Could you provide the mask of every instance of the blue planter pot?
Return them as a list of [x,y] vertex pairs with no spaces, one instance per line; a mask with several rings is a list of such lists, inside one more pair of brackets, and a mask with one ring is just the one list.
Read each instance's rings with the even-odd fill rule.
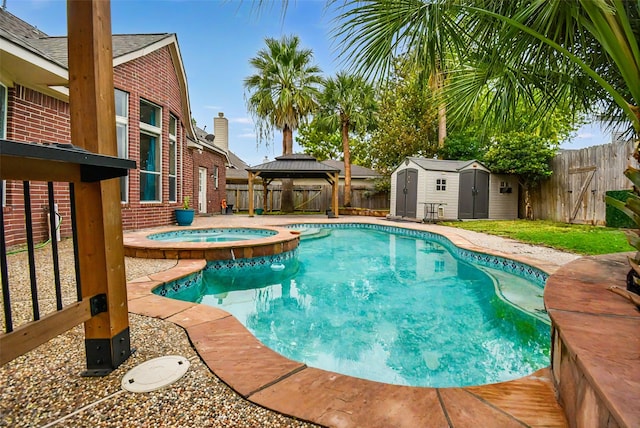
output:
[[191,225],[194,219],[194,210],[192,209],[176,209],[175,212],[176,222],[177,220],[178,225],[183,226],[187,226]]

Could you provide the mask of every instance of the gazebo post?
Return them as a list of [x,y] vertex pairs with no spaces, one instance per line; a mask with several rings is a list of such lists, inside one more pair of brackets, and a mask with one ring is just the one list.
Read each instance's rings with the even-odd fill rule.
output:
[[249,209],[249,217],[253,217],[254,215],[254,204],[253,200],[254,198],[253,185],[253,181],[255,176],[253,172],[249,171],[248,172],[248,187]]
[[266,215],[267,210],[268,192],[268,188],[269,182],[265,179],[263,178],[263,211]]
[[335,217],[338,217],[339,213],[339,202],[338,198],[339,190],[339,172],[336,172],[331,175],[333,175],[332,192],[332,207]]

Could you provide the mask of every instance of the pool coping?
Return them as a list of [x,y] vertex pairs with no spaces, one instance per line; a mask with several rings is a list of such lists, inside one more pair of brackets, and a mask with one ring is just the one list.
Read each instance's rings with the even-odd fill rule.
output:
[[[480,386],[453,388],[408,387],[365,380],[309,367],[302,363],[290,360],[266,347],[229,313],[213,307],[170,299],[153,294],[151,290],[159,285],[191,274],[205,267],[206,261],[181,259],[174,268],[128,282],[129,311],[170,321],[184,328],[199,355],[216,376],[249,401],[292,417],[327,426],[344,427],[400,427],[483,426],[482,421],[490,422],[492,426],[568,426],[562,407],[558,404],[549,366],[518,380]],[[551,273],[557,269],[556,265],[484,249],[471,244],[460,236],[440,232],[456,246],[469,250],[512,259]],[[402,228],[422,230],[411,224],[392,224]]]
[[125,256],[141,258],[179,259],[230,260],[275,255],[294,250],[299,244],[299,232],[279,226],[242,226],[241,229],[267,230],[276,231],[275,235],[265,236],[258,238],[224,242],[175,242],[149,239],[148,235],[179,231],[188,231],[208,229],[224,229],[241,227],[214,227],[192,226],[183,227],[175,226],[166,226],[158,228],[141,230],[124,234],[123,240]]

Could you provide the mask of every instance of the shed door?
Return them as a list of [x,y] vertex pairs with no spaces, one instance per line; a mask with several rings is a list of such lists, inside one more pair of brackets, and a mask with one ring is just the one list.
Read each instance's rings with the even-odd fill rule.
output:
[[396,215],[398,216],[416,218],[417,210],[417,188],[418,170],[409,168],[399,171],[397,175]]
[[467,170],[460,172],[459,197],[459,212],[458,217],[461,219],[475,219],[488,218],[489,198],[489,173],[485,171],[475,170]]

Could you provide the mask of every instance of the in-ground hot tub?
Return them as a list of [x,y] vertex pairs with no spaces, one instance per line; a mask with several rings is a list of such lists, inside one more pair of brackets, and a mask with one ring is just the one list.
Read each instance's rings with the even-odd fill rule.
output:
[[227,260],[244,259],[274,255],[295,250],[298,247],[300,232],[284,228],[270,226],[257,228],[246,227],[238,228],[183,228],[169,227],[129,233],[124,234],[124,244],[125,256],[143,258],[185,259]]

